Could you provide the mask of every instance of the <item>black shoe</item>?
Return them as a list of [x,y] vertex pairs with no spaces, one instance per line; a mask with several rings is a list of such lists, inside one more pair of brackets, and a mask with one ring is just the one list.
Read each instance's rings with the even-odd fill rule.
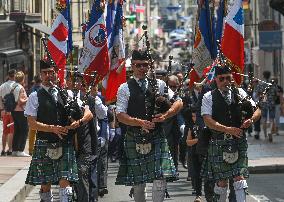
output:
[[254,135],[255,139],[258,140],[259,140],[259,135]]
[[6,156],[6,152],[3,150],[2,149],[1,156]]
[[12,151],[7,151],[7,156],[11,156],[12,155]]
[[273,142],[272,134],[270,133],[268,134],[269,140],[269,142]]

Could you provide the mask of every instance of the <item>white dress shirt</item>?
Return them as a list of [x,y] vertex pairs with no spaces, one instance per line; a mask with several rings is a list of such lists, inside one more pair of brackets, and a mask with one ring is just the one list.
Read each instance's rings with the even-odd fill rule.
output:
[[[210,91],[205,94],[204,95],[202,99],[201,114],[202,115],[208,115],[212,116],[212,107],[213,103],[212,98],[212,91]],[[248,95],[247,94],[242,88],[238,88],[239,94],[242,97],[240,98],[244,98]],[[254,103],[253,99],[250,99],[250,103],[251,102],[253,106],[256,106],[255,101]],[[230,90],[229,92],[229,96],[232,96],[232,94]],[[221,92],[220,89],[219,91]]]
[[[116,112],[117,113],[122,113],[120,112],[127,113],[128,104],[130,93],[127,81],[126,83],[121,84],[118,90],[117,95]],[[159,79],[157,79],[157,83],[160,95],[162,95],[164,94],[164,90],[166,86],[166,83],[163,81]],[[169,99],[173,97],[174,93],[171,89],[168,88]],[[148,81],[146,78],[146,88],[148,88]],[[140,79],[133,77],[137,82],[139,85],[138,80]]]

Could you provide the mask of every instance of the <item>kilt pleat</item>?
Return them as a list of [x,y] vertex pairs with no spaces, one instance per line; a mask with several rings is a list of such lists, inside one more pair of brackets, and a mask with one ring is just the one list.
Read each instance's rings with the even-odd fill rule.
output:
[[168,181],[173,181],[177,180],[177,173],[174,165],[173,160],[170,154],[168,144],[166,139],[162,134],[156,133],[152,134],[153,138],[151,142],[152,146],[150,153],[146,154],[141,154],[136,151],[136,145],[134,136],[132,132],[127,132],[124,143],[124,153],[122,158],[120,161],[120,165],[118,173],[116,180],[116,185],[125,185],[130,186],[139,184],[144,183],[150,183],[157,179],[165,179]]
[[230,164],[225,162],[223,159],[223,149],[222,145],[226,144],[225,140],[220,140],[214,139],[210,140],[209,145],[207,156],[204,160],[202,166],[202,170],[201,172],[203,177],[213,180],[217,181],[218,180],[226,179],[238,176],[242,176],[246,178],[249,176],[248,169],[247,145],[247,141],[245,138],[241,138],[243,139],[238,140],[238,149],[239,155],[238,160],[234,163]]
[[78,182],[78,173],[75,152],[73,145],[64,143],[63,145],[63,154],[61,158],[56,160],[53,160],[46,156],[47,142],[42,140],[37,140],[35,144],[34,150],[25,184],[36,185],[47,184],[58,185],[60,179],[65,179],[71,182]]

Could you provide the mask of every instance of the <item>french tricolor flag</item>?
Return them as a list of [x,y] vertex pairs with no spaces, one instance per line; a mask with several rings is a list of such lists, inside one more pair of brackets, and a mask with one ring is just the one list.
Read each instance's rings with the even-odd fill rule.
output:
[[[222,50],[224,54],[228,59],[231,64],[232,68],[232,72],[234,72],[243,73],[244,67],[244,20],[242,4],[244,2],[241,0],[235,0],[225,20],[225,25],[224,32],[221,45],[222,46]],[[234,73],[234,77],[237,84],[240,84],[242,81],[242,77]]]
[[70,4],[69,0],[66,0],[61,2],[64,9],[59,12],[51,27],[51,34],[48,39],[47,46],[49,52],[52,58],[59,70],[58,71],[58,80],[59,78],[61,84],[63,84],[64,78],[64,73],[67,59],[68,55],[72,50],[72,27],[70,15]]
[[80,57],[79,62],[78,70],[83,73],[85,79],[88,84],[90,83],[92,79],[89,75],[93,74],[93,70],[97,72],[96,82],[100,81],[107,74],[109,70],[110,64],[108,53],[107,40],[107,35],[104,16],[104,9],[103,11],[104,6],[101,5],[101,0],[97,0],[93,3],[89,24],[88,22],[87,28],[85,33],[84,46]]
[[[125,62],[125,49],[123,29],[123,0],[118,0],[115,4],[116,11],[114,13],[114,20],[112,25],[112,29],[108,30],[109,39],[108,43],[110,63],[110,71],[107,77],[105,77],[104,85],[105,91],[105,98],[107,103],[110,103],[116,101],[116,97],[117,91],[119,87],[122,83],[126,82],[126,70],[124,60]],[[108,16],[112,16],[108,14],[107,19],[108,19]],[[106,21],[112,21],[108,20]]]

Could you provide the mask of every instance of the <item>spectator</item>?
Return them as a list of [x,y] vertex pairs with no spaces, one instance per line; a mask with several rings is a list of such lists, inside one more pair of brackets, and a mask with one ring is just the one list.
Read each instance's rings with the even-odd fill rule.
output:
[[[261,116],[262,114],[263,122],[263,129],[265,137],[266,138],[267,138],[267,134],[270,142],[274,141],[273,140],[272,137],[274,125],[275,125],[275,102],[277,93],[277,89],[275,85],[271,85],[273,86],[269,87],[267,92],[265,96],[268,98],[260,100]],[[264,71],[263,74],[264,80],[265,78],[266,83],[262,83],[257,86],[257,90],[258,96],[263,97],[263,93],[268,86],[267,82],[268,84],[271,75],[270,71]],[[267,120],[269,120],[269,123],[272,123],[271,132],[268,134],[267,133],[267,126],[268,128]]]
[[279,124],[281,123],[279,123],[281,111],[281,105],[283,102],[283,88],[279,85],[278,84],[278,80],[279,79],[275,78],[271,80],[272,84],[276,86],[277,92],[275,102],[275,128],[274,126],[273,130],[277,136],[278,135],[280,134],[278,132],[279,128]]
[[24,115],[24,109],[28,98],[24,87],[23,86],[25,81],[25,77],[24,72],[20,71],[15,74],[15,79],[16,83],[13,84],[15,100],[17,104],[15,109],[12,113],[12,115],[14,122],[14,130],[15,128],[14,135],[13,143],[12,145],[13,151],[12,155],[15,156],[27,157],[31,155],[25,153],[24,151],[26,143],[28,132],[28,126],[27,119]]
[[[259,93],[257,91],[257,87],[259,84],[258,80],[256,78],[253,82],[253,86],[252,84],[253,90],[252,97],[253,99],[256,103],[259,102]],[[255,133],[254,135],[255,139],[259,139],[259,135],[261,130],[260,124],[261,122],[261,118],[255,122],[254,125],[254,129]]]
[[[13,121],[11,113],[4,110],[3,102],[2,101],[5,95],[11,92],[13,84],[15,83],[15,76],[16,70],[12,69],[8,71],[8,80],[0,86],[0,104],[1,114],[1,118],[3,122],[3,128],[2,143],[2,147],[3,149],[1,153],[1,156],[7,155],[11,155],[12,153],[12,147],[14,128]],[[6,153],[6,147],[8,141],[8,150]]]

